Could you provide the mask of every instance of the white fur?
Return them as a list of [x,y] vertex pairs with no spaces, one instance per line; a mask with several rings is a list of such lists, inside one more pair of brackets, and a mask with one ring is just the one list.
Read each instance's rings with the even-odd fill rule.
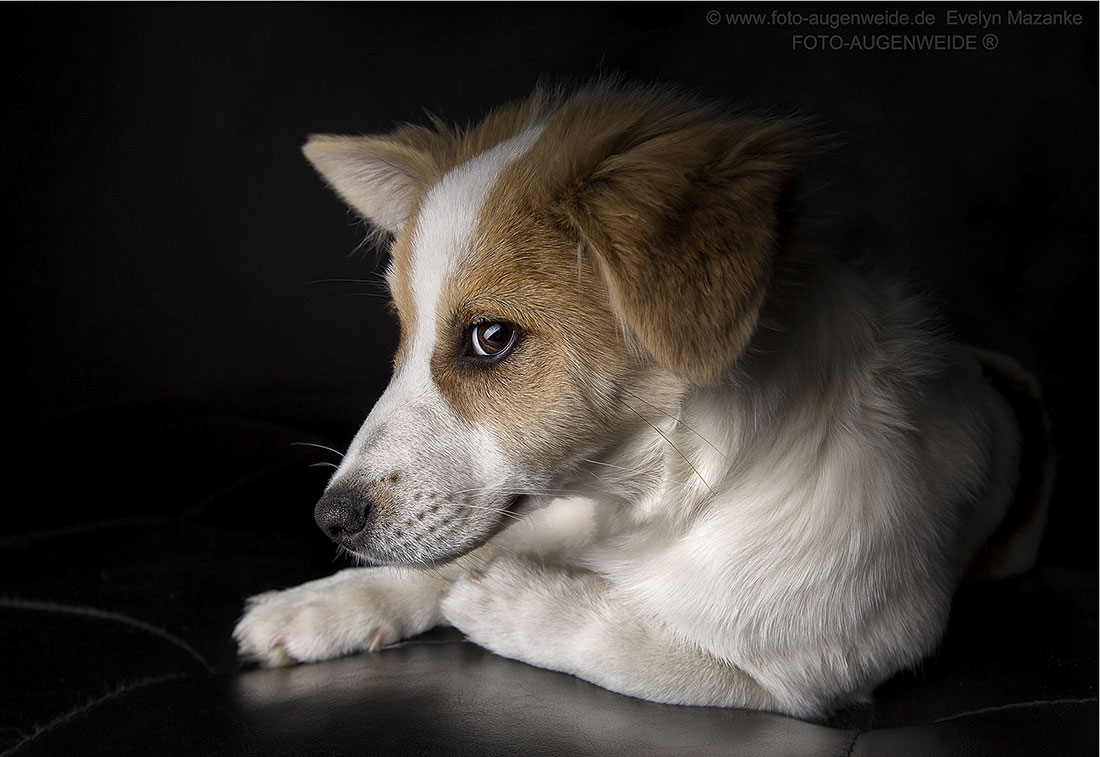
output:
[[[480,546],[504,487],[521,487],[527,479],[490,431],[461,422],[432,382],[428,366],[436,344],[439,294],[467,251],[484,196],[505,166],[538,137],[531,130],[454,171],[427,195],[415,232],[413,281],[419,325],[408,358],[358,434],[334,482],[398,470],[409,480],[397,493],[426,495],[446,504],[469,491],[463,517],[429,515],[424,521],[452,527],[467,556],[427,573],[395,568],[356,569],[288,591],[255,597],[235,632],[243,653],[269,664],[317,660],[371,648],[449,621],[487,649],[547,668],[572,673],[611,689],[661,702],[760,708],[817,718],[929,654],[943,632],[952,593],[972,555],[1001,519],[1014,481],[1019,435],[1006,402],[983,381],[974,351],[939,340],[926,326],[922,308],[899,291],[831,265],[822,265],[780,328],[764,322],[748,353],[723,383],[628,400],[652,422],[604,445],[605,453],[554,484],[579,495],[550,503]],[[433,558],[419,542],[401,547],[409,563]]]

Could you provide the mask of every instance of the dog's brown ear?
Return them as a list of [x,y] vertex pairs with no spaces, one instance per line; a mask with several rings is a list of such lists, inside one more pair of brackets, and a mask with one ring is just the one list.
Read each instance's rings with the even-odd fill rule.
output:
[[312,135],[303,147],[304,154],[329,185],[364,219],[395,235],[410,216],[418,199],[437,177],[442,137],[428,128],[406,127],[388,135],[357,137],[326,135]]
[[792,187],[794,166],[801,152],[803,128],[797,123],[717,116],[700,123],[674,124],[647,136],[603,159],[571,192],[566,201],[566,213],[593,254],[619,316],[655,360],[683,378],[700,383],[717,381],[728,372],[755,330],[781,234],[781,207]]

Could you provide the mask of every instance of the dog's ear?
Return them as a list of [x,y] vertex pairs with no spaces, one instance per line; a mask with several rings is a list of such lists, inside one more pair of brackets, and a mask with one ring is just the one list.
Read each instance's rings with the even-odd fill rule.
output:
[[439,169],[438,154],[442,140],[439,134],[421,127],[406,127],[391,134],[380,136],[351,137],[327,135],[312,135],[303,147],[303,153],[325,180],[360,216],[388,232],[395,235],[409,218],[417,201],[437,176]]
[[620,318],[655,360],[683,378],[700,383],[717,381],[728,372],[755,330],[785,220],[784,206],[793,185],[793,169],[802,151],[804,129],[800,123],[717,116],[701,122],[688,122],[645,135],[605,158],[573,188],[566,200],[566,213],[594,257]]

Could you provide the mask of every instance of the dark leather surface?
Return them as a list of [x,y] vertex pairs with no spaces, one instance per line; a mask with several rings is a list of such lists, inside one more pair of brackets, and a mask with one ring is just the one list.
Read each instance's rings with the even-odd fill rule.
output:
[[[1045,566],[1018,578],[960,592],[947,638],[936,656],[881,686],[871,703],[839,714],[826,724],[814,724],[766,713],[657,705],[613,694],[576,679],[489,655],[446,628],[378,653],[288,669],[241,670],[229,634],[245,596],[269,588],[292,585],[341,568],[327,542],[309,523],[311,505],[325,478],[324,469],[308,468],[319,456],[290,442],[318,439],[288,425],[219,417],[173,418],[174,433],[151,434],[157,423],[143,416],[97,452],[107,469],[134,471],[118,500],[89,502],[87,521],[60,526],[50,511],[24,513],[24,528],[0,539],[0,651],[4,672],[0,695],[0,754],[580,754],[865,755],[1096,754],[1097,584],[1095,572]],[[59,475],[51,484],[56,496],[77,497],[81,482]],[[173,507],[150,507],[158,482],[175,500]]]

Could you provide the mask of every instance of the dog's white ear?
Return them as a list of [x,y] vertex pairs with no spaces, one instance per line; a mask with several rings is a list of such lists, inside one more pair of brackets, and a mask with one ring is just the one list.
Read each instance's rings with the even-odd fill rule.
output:
[[428,130],[409,128],[391,135],[358,137],[312,135],[303,147],[304,154],[329,185],[362,217],[388,232],[396,234],[409,218],[420,196],[430,184],[436,170],[431,141],[434,136]]
[[726,375],[754,332],[782,232],[784,205],[793,185],[793,170],[804,141],[799,124],[738,118],[712,114],[708,120],[677,119],[636,139],[624,138],[625,146],[599,163],[566,198],[566,213],[594,258],[610,292],[612,304],[628,328],[657,362],[686,380],[711,383]]

